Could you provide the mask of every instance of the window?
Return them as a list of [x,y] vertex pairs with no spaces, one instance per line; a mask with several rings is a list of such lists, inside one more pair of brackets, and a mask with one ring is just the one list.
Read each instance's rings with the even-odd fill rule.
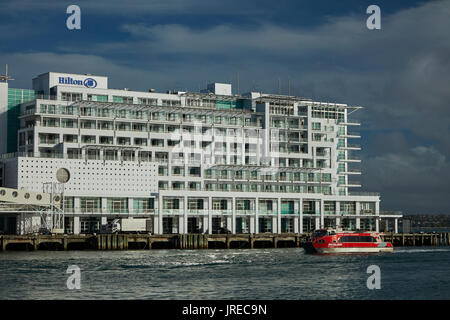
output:
[[188,202],[188,209],[191,210],[203,210],[204,208],[204,203],[203,199],[189,199]]
[[162,139],[152,139],[151,141],[151,145],[153,146],[160,147],[164,147],[164,140]]
[[343,236],[337,241],[346,243],[351,242],[367,242],[371,243],[372,242],[376,242],[376,240],[374,237],[370,236]]
[[113,144],[113,137],[103,136],[101,136],[100,139],[100,144]]
[[163,208],[166,209],[179,209],[180,207],[180,203],[179,199],[164,199],[163,202]]
[[66,92],[62,92],[61,95],[61,100],[66,101],[81,101],[82,99],[82,94],[80,93]]
[[227,200],[213,200],[212,206],[213,204],[213,210],[227,210]]
[[147,139],[145,138],[135,138],[135,145],[140,146],[147,146]]
[[101,198],[95,197],[81,197],[80,200],[80,206],[81,212],[86,213],[97,213],[101,212]]
[[133,97],[119,96],[113,96],[113,102],[120,103],[125,103],[132,104],[133,102]]
[[154,208],[154,199],[152,198],[146,198],[138,199],[140,198],[135,198],[133,201],[133,209],[135,213],[144,213],[150,211],[152,211]]
[[181,105],[181,101],[177,100],[162,100],[162,105],[165,106],[177,106]]
[[94,136],[83,135],[82,138],[82,143],[96,143],[96,137]]
[[128,198],[108,198],[107,201],[107,208],[109,213],[127,213],[128,211]]
[[78,136],[76,135],[65,135],[63,136],[64,142],[69,143],[77,143],[78,141]]
[[138,102],[139,104],[150,105],[156,105],[157,103],[157,99],[151,98],[138,98]]
[[88,94],[87,96],[87,100],[89,101],[106,102],[108,101],[108,96],[106,95],[96,95]]
[[117,139],[117,143],[120,145],[131,145],[131,139],[126,137],[118,137]]

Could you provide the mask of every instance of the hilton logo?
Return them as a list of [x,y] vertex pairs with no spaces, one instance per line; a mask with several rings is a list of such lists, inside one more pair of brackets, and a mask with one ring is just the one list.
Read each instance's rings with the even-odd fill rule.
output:
[[82,86],[83,85],[88,88],[96,88],[97,86],[97,82],[96,80],[92,78],[88,78],[83,81],[84,80],[74,80],[73,78],[69,77],[59,77],[59,84],[63,84],[78,85]]

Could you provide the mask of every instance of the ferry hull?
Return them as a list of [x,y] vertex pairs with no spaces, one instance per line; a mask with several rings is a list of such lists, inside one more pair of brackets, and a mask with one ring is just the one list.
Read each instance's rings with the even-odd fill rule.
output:
[[335,248],[315,248],[316,253],[372,253],[389,252],[393,252],[393,247],[388,248],[368,247],[356,247],[350,248],[339,247]]

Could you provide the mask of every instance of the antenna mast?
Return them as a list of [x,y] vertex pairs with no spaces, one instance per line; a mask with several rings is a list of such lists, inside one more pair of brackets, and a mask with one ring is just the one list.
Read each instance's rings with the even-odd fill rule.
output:
[[6,70],[5,75],[0,75],[0,81],[5,81],[7,84],[9,80],[14,80],[13,78],[9,77],[8,72],[8,64],[6,64],[6,68],[5,68]]

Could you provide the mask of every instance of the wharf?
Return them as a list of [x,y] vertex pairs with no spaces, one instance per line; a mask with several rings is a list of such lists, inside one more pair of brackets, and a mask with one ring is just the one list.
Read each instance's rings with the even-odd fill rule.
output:
[[[208,249],[259,248],[271,248],[302,247],[308,240],[311,234],[303,234],[285,233],[279,234],[264,233],[260,234],[167,234],[161,235],[139,234],[104,234],[82,235],[0,235],[0,247],[2,251],[13,250],[79,250],[83,249],[94,250],[118,250],[141,249]],[[407,246],[450,246],[450,233],[426,233],[400,234],[384,233],[384,241],[392,242],[394,247]]]

